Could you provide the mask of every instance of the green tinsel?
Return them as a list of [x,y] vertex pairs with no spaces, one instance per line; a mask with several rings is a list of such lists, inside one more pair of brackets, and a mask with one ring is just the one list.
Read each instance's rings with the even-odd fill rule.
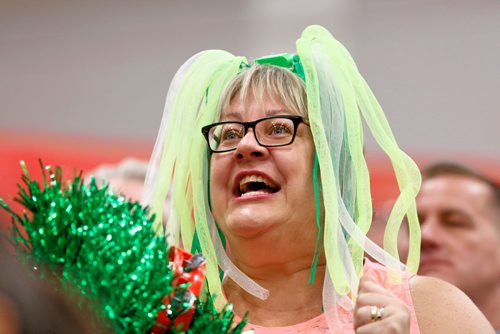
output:
[[[127,201],[125,197],[113,194],[106,186],[100,188],[93,179],[86,185],[81,175],[68,182],[63,182],[61,168],[44,167],[43,186],[31,179],[25,165],[21,164],[24,171],[23,179],[24,189],[20,184],[17,201],[23,205],[28,212],[18,215],[0,198],[0,205],[12,215],[11,240],[30,262],[41,265],[41,275],[50,275],[59,278],[65,287],[75,287],[85,298],[77,298],[77,303],[84,303],[86,298],[101,307],[97,314],[117,333],[145,333],[153,326],[158,312],[165,309],[161,299],[172,292],[172,270],[168,267],[166,238],[155,235],[151,227],[155,217],[150,217],[147,208],[142,208],[138,202]],[[198,301],[192,323],[187,333],[221,333],[236,334],[241,332],[246,322],[235,325],[230,305],[221,313],[216,310],[209,299],[205,304]]]
[[205,333],[216,333],[237,334],[242,332],[247,322],[246,317],[236,325],[234,325],[234,315],[231,304],[226,305],[226,306],[222,313],[218,312],[212,302],[212,296],[206,302],[197,304],[193,322],[186,334]]

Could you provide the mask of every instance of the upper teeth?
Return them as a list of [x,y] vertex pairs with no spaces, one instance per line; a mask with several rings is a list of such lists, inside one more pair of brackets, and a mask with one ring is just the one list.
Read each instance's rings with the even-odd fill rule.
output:
[[264,183],[267,187],[272,188],[274,188],[274,186],[270,181],[263,177],[259,175],[247,175],[249,176],[245,176],[240,180],[239,185],[240,191],[243,193],[247,191],[248,187],[248,185],[252,182],[259,182]]

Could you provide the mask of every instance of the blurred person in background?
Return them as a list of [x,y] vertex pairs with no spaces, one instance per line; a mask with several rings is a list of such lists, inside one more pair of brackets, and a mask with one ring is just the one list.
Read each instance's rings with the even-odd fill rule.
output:
[[69,296],[61,294],[56,287],[58,283],[51,284],[50,278],[46,277],[44,281],[37,279],[36,274],[28,271],[15,257],[8,247],[4,238],[0,237],[0,334],[29,334],[42,333],[61,334],[66,333],[79,334],[102,333],[104,328],[99,328],[95,317],[88,311],[78,309],[75,302],[71,300]]
[[[113,193],[123,195],[127,200],[141,202],[141,198],[144,187],[144,183],[148,166],[148,161],[143,160],[132,157],[128,157],[115,164],[102,164],[86,174],[86,182],[90,182],[90,177],[92,176],[100,187],[108,185],[108,189],[112,191]],[[165,202],[165,208],[163,216],[163,222],[166,223],[169,212],[168,208],[171,200],[168,195]]]
[[496,329],[496,333],[500,333],[500,186],[490,179],[468,167],[452,162],[440,162],[428,166],[422,170],[423,182],[417,201],[417,208],[422,231],[421,261],[419,271],[420,275],[436,277],[452,283],[466,293],[484,314]]
[[[94,177],[97,183],[101,186],[105,184],[109,184],[109,188],[115,193],[122,194],[129,199],[135,201],[140,201],[144,185],[144,181],[148,166],[148,162],[136,158],[128,157],[115,164],[102,164],[86,174]],[[89,181],[88,176],[87,181]]]

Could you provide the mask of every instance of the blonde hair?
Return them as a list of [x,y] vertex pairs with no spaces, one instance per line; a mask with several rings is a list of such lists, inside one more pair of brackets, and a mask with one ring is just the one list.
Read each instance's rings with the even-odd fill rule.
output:
[[229,109],[231,104],[235,99],[246,102],[249,96],[253,96],[260,105],[264,105],[264,99],[269,98],[274,102],[281,102],[287,111],[293,114],[302,115],[307,119],[307,96],[305,84],[298,76],[286,68],[270,65],[253,65],[239,73],[235,78],[228,83],[221,96],[220,101],[220,106],[217,119],[221,119]]

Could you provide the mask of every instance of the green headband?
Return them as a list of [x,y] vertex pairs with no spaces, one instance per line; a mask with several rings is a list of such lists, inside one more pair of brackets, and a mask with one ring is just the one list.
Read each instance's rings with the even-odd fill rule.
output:
[[298,55],[292,55],[288,53],[282,53],[284,54],[271,55],[255,59],[255,63],[263,65],[272,65],[290,69],[294,73],[297,75],[305,82],[305,77],[304,70],[302,64]]

